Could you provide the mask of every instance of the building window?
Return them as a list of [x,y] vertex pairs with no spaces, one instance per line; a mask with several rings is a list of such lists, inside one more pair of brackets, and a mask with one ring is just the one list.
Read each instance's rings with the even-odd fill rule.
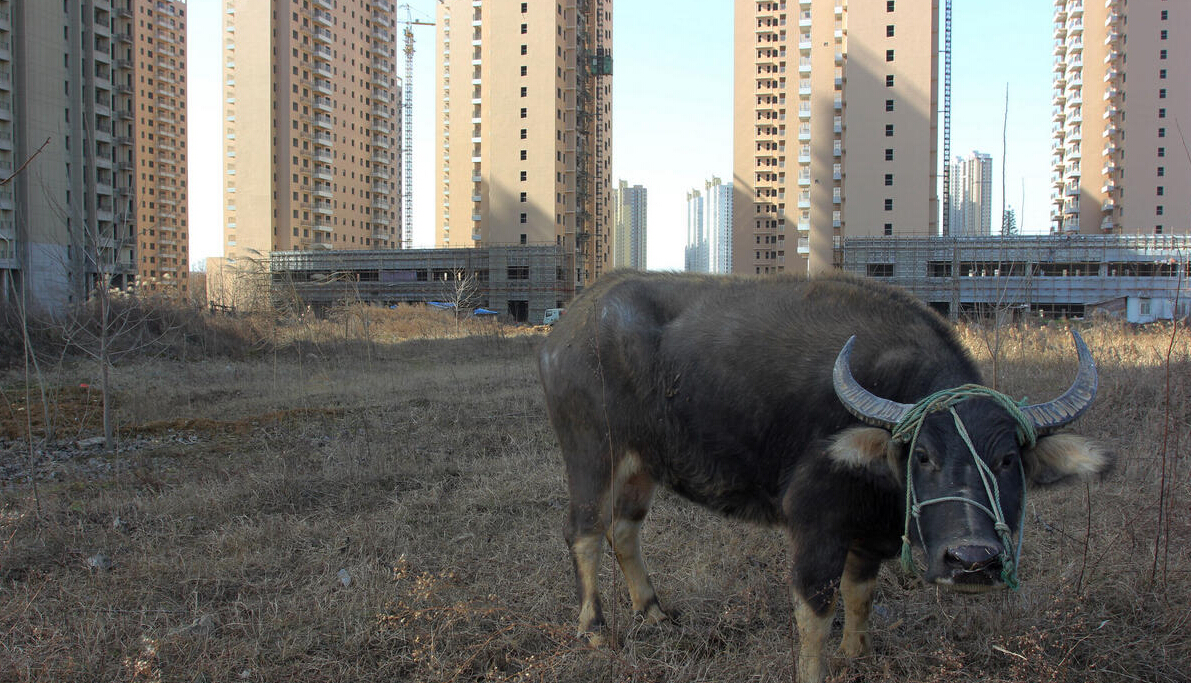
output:
[[1164,186],[1157,186],[1156,191],[1156,195],[1159,196],[1163,196],[1164,194]]
[[527,13],[527,3],[523,2],[522,4],[521,2],[521,13]]
[[884,235],[889,236],[893,234],[893,223],[884,223]]
[[520,96],[523,97],[527,97],[527,87],[523,85],[520,89]]
[[523,170],[521,171],[520,172],[520,180],[523,181],[527,181],[527,171]]
[[894,25],[890,24],[886,26],[886,37],[893,37],[895,34],[895,30]]
[[1164,206],[1162,205],[1157,205],[1156,208],[1156,215],[1160,215],[1159,216],[1164,214]]
[[886,49],[886,62],[890,62],[894,61],[894,55],[895,53],[893,49]]
[[895,11],[895,0],[887,0],[887,12],[891,12],[890,13]]
[[519,199],[520,203],[525,203],[527,200],[527,193],[525,192],[520,192]]
[[1159,99],[1165,99],[1167,94],[1167,89],[1165,88],[1160,88],[1159,91]]
[[1164,157],[1165,155],[1165,148],[1163,147],[1158,147],[1157,154],[1158,157]]
[[886,87],[894,87],[894,75],[890,74],[885,76]]
[[520,150],[520,160],[524,161],[527,160],[527,150],[522,149],[524,150]]
[[884,176],[884,182],[885,186],[893,186],[893,173],[886,173]]
[[885,112],[894,112],[894,99],[885,99]]
[[522,128],[524,129],[520,129],[520,138],[523,139],[527,139],[527,129]]
[[1159,108],[1158,113],[1158,118],[1166,118],[1166,108]]
[[524,77],[525,76],[527,76],[527,66],[523,64],[520,68],[520,75]]
[[1164,138],[1165,136],[1166,129],[1164,127],[1160,127],[1159,129],[1158,127],[1158,137],[1160,138]]
[[520,26],[520,33],[523,34],[527,34],[527,24],[523,23]]
[[521,108],[520,111],[520,118],[524,119],[527,118],[527,108]]
[[894,133],[894,124],[885,124],[885,137],[892,137]]
[[527,223],[527,213],[523,212],[519,214],[519,221],[522,225]]
[[866,265],[866,273],[868,277],[892,277],[894,273],[894,263],[870,263]]
[[892,161],[894,158],[894,152],[892,148],[885,148],[885,161]]
[[1154,230],[1155,234],[1163,234],[1163,226],[1161,225],[1156,225]]
[[1167,77],[1167,70],[1164,68],[1159,70],[1159,78],[1162,79],[1166,79]]
[[520,54],[523,55],[527,55],[527,45],[523,43],[520,47]]
[[1160,31],[1160,39],[1165,41],[1168,37],[1168,32],[1165,28]]
[[1161,10],[1160,17],[1160,19],[1164,21],[1168,19],[1168,10],[1163,9],[1165,10]]
[[884,201],[884,211],[893,211],[893,198],[886,198]]
[[1158,167],[1157,168],[1157,176],[1159,177],[1163,177],[1165,169],[1164,166],[1160,166]]

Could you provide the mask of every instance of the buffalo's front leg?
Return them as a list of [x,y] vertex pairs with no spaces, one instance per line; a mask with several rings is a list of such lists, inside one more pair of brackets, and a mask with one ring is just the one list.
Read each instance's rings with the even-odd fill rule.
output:
[[792,599],[799,638],[796,677],[798,683],[822,683],[828,674],[825,652],[836,604],[839,583],[847,556],[847,548],[833,544],[816,543],[812,540],[803,541],[796,535],[792,535],[793,572],[792,577]]
[[848,554],[841,582],[841,591],[844,601],[845,615],[843,635],[839,650],[846,657],[859,657],[869,654],[871,647],[868,625],[872,606],[872,600],[881,561],[854,549]]

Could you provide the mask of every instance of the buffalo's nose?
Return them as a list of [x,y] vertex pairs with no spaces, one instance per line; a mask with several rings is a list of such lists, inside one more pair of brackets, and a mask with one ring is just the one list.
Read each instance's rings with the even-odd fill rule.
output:
[[1000,549],[995,547],[980,545],[949,547],[946,552],[946,559],[948,563],[964,570],[971,571],[983,569],[998,562]]

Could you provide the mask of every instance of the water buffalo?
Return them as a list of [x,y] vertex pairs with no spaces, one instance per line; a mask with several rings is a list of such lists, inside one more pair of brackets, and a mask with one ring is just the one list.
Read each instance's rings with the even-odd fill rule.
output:
[[[597,644],[603,641],[597,575],[605,535],[613,547],[635,609],[648,623],[666,620],[640,554],[638,535],[657,483],[724,515],[782,527],[789,537],[792,561],[792,595],[800,641],[798,680],[819,682],[826,674],[823,653],[838,593],[843,593],[845,616],[841,652],[854,657],[868,651],[867,622],[880,561],[896,556],[904,541],[926,556],[925,580],[968,591],[1001,587],[1014,556],[1009,538],[1017,531],[1025,482],[1048,484],[1104,472],[1112,460],[1102,447],[1084,437],[1051,433],[1080,415],[1094,399],[1097,380],[1091,354],[1075,334],[1081,364],[1073,385],[1056,401],[1019,408],[994,392],[958,393],[945,391],[983,383],[979,371],[945,320],[901,290],[839,274],[807,280],[790,277],[744,278],[619,272],[608,275],[574,301],[545,342],[538,358],[547,407],[565,459],[571,501],[564,534],[573,560],[580,603],[579,630]],[[920,411],[911,436],[890,434],[919,401],[943,389],[944,406]]]

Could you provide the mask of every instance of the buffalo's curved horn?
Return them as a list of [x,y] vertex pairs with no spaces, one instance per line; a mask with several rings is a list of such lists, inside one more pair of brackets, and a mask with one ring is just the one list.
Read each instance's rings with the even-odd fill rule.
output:
[[833,383],[836,394],[848,411],[867,424],[886,429],[892,429],[912,406],[878,397],[861,386],[853,376],[850,367],[850,357],[856,338],[853,334],[843,347],[838,356],[833,369]]
[[1053,401],[1024,407],[1023,412],[1031,421],[1040,436],[1051,432],[1073,421],[1090,407],[1096,395],[1098,386],[1098,376],[1095,362],[1087,346],[1080,335],[1076,330],[1070,330],[1077,349],[1079,360],[1079,367],[1077,375],[1070,388],[1062,395]]

